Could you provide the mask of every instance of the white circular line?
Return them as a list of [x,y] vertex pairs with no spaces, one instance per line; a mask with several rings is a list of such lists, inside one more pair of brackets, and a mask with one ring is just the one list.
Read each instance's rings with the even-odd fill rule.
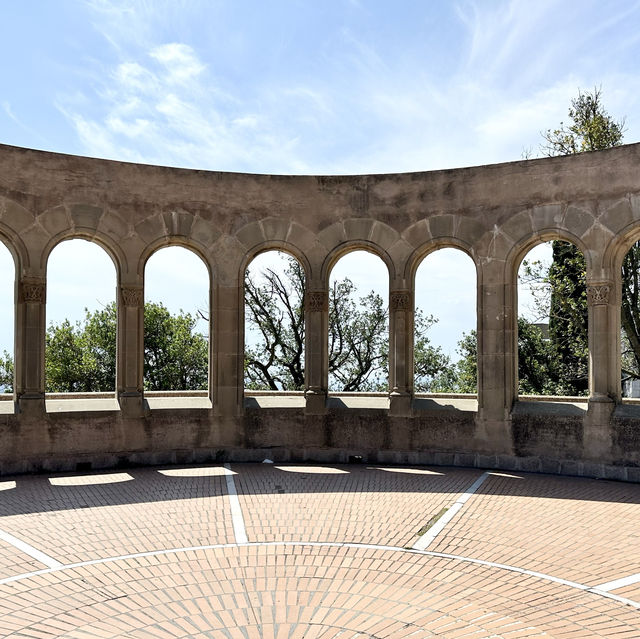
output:
[[184,547],[142,552],[84,561],[70,564],[62,564],[58,567],[53,567],[12,576],[0,580],[0,585],[6,584],[41,575],[83,567],[151,556],[159,556],[176,553],[216,549],[270,546],[282,547],[289,546],[331,547],[362,549],[371,549],[414,554],[447,559],[509,571],[531,576],[576,589],[598,595],[640,610],[640,602],[625,598],[587,585],[519,567],[470,557],[438,552],[391,546],[371,544],[362,544],[347,542],[315,542],[291,541],[287,542],[275,541],[273,542],[255,542],[218,544]]

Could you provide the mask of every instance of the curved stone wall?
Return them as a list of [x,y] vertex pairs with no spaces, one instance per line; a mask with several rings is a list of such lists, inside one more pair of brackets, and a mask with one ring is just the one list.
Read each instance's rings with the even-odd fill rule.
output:
[[[620,402],[620,268],[626,251],[640,238],[640,144],[595,153],[434,172],[356,176],[281,176],[222,173],[131,164],[0,146],[0,235],[16,262],[15,402],[0,402],[1,472],[134,462],[265,458],[345,460],[355,455],[369,461],[453,463],[640,479],[640,409]],[[47,258],[59,241],[78,237],[97,242],[113,257],[118,277],[118,365],[114,405],[91,404],[91,400],[59,400],[53,412],[44,395],[44,350]],[[589,306],[590,396],[585,405],[517,400],[516,275],[522,257],[533,245],[552,238],[574,242],[586,257]],[[168,245],[186,246],[201,256],[210,271],[212,332],[209,397],[156,404],[144,396],[142,379],[144,265],[154,251]],[[412,336],[414,276],[422,257],[445,245],[460,248],[472,258],[477,268],[478,400],[415,399],[412,382]],[[390,294],[390,396],[357,408],[351,399],[328,398],[326,342],[328,275],[337,258],[356,247],[378,254],[388,267]],[[284,249],[301,260],[307,275],[306,334],[306,395],[287,402],[243,397],[243,272],[259,251]]]

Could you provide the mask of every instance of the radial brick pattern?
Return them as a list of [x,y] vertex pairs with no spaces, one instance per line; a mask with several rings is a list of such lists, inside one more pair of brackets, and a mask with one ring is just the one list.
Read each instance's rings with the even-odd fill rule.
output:
[[[2,492],[0,511],[0,636],[14,639],[185,638],[390,639],[440,637],[459,639],[550,637],[561,639],[636,639],[640,634],[640,565],[640,485],[521,474],[490,474],[422,553],[407,549],[481,477],[482,471],[444,468],[317,467],[235,464],[230,467],[151,469],[61,477],[17,477],[15,487]],[[249,543],[235,544],[234,530],[245,532]],[[607,591],[607,584],[625,578],[627,584]],[[238,501],[228,491],[235,487]]]

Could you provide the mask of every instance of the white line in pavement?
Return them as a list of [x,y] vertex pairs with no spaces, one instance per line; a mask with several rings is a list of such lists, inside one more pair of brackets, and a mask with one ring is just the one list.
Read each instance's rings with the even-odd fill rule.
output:
[[606,592],[624,587],[635,584],[640,582],[640,573],[636,573],[638,574],[631,575],[612,581],[596,586],[597,589]]
[[477,490],[488,477],[489,473],[485,472],[463,493],[462,493],[452,507],[448,509],[438,521],[424,534],[419,538],[413,546],[414,550],[425,550],[435,538],[453,518],[459,511],[466,502]]
[[[226,480],[234,533],[235,539],[237,544],[244,544],[248,543],[248,539],[246,529],[242,512],[232,472],[226,473]],[[230,464],[223,465],[227,471],[231,471]]]
[[50,568],[59,568],[63,566],[63,564],[52,557],[38,550],[34,547],[5,531],[0,530],[0,539],[6,542]]
[[147,557],[158,557],[172,554],[219,549],[229,549],[249,546],[254,547],[284,547],[288,546],[299,547],[322,547],[364,549],[371,549],[395,552],[420,554],[424,556],[435,557],[509,571],[545,580],[607,598],[640,610],[640,602],[615,595],[598,588],[515,566],[463,556],[433,551],[422,551],[392,546],[337,542],[315,542],[293,541],[285,542],[275,541],[273,542],[253,542],[242,544],[216,544],[176,548],[142,552],[90,560],[48,568],[12,576],[0,579],[0,586],[22,580],[52,573],[90,566]]

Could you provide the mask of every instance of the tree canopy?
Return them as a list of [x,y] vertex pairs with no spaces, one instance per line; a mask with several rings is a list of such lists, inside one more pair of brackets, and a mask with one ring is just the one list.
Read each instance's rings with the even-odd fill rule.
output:
[[[45,367],[45,388],[47,392],[94,392],[115,390],[116,360],[116,307],[114,302],[96,311],[85,310],[85,319],[74,324],[68,320],[48,326],[46,334]],[[159,303],[146,302],[144,314],[144,387],[148,390],[194,390],[206,388],[208,381],[208,337],[194,331],[197,318],[188,313],[171,314],[165,306]],[[13,387],[13,358],[5,351],[0,360],[0,384],[9,392]]]
[[567,126],[562,121],[557,129],[549,129],[541,134],[545,140],[541,147],[544,154],[548,156],[569,155],[584,152],[602,150],[620,145],[624,136],[625,120],[616,121],[608,114],[602,103],[602,89],[597,87],[591,92],[583,92],[579,90],[576,98],[572,99],[568,114],[571,121]]

